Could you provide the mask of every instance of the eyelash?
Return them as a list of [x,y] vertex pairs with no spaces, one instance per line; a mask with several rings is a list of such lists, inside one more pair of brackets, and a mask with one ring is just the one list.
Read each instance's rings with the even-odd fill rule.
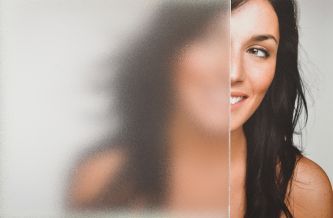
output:
[[[266,59],[270,56],[270,54],[267,50],[260,48],[250,48],[247,52],[256,56],[257,57],[261,58]],[[263,52],[264,54],[264,56],[260,56],[255,53],[259,53],[257,52]]]

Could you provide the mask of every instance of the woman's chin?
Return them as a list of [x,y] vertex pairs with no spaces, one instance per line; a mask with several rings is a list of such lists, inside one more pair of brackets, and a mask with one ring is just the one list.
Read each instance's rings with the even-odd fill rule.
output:
[[231,118],[229,129],[230,133],[234,132],[242,128],[243,124],[243,123],[237,120],[234,120]]
[[214,136],[224,136],[228,135],[229,132],[228,123],[227,121],[222,121],[224,122],[206,122],[205,124],[201,123],[200,127],[202,131],[203,133],[204,131],[207,135]]

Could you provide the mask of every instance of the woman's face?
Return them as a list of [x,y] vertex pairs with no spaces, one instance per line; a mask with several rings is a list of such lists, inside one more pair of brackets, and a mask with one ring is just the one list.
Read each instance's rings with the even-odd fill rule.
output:
[[279,39],[279,29],[278,18],[272,6],[268,0],[249,0],[249,1],[232,11],[230,24],[231,32],[231,72],[230,76],[231,82],[231,94],[230,98],[231,116],[231,131],[241,128],[246,121],[250,118],[259,106],[263,99],[267,90],[272,82],[275,72],[277,54]]
[[227,20],[221,16],[210,25],[207,26],[207,32],[190,42],[180,50],[176,58],[176,62],[173,66],[173,81],[175,96],[177,114],[192,125],[210,133],[216,133],[221,135],[221,131],[227,133],[228,129],[228,117],[229,105],[228,101],[229,93],[229,72],[229,40],[226,38],[229,34],[228,25],[225,24]]

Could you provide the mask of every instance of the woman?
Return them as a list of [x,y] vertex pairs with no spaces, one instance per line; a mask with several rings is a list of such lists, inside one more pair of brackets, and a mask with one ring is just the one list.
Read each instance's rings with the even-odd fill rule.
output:
[[328,179],[323,170],[312,161],[301,155],[301,151],[294,145],[293,136],[302,108],[307,112],[304,90],[298,68],[298,36],[295,1],[290,0],[232,0],[231,27],[231,105],[231,201],[231,217],[251,217],[255,218],[294,217],[300,218],[315,217],[329,218],[333,216],[333,201],[332,188]]
[[[227,84],[228,78],[222,72],[228,72],[228,65],[226,28],[221,28],[225,22],[219,23],[225,7],[220,5],[206,4],[183,4],[164,7],[155,24],[136,48],[130,51],[120,69],[121,75],[117,93],[122,120],[122,126],[116,138],[109,141],[103,148],[83,158],[74,177],[70,199],[73,207],[93,209],[100,208],[159,208],[160,206],[170,208],[194,208],[199,207],[213,209],[220,206],[222,215],[228,206],[227,198],[228,184],[227,178],[228,156],[226,128],[228,108],[224,103],[229,95]],[[327,177],[320,167],[301,155],[301,151],[293,144],[293,135],[303,107],[307,113],[303,87],[298,68],[298,35],[294,2],[290,0],[249,0],[247,1],[232,1],[231,26],[230,111],[231,171],[230,177],[231,197],[231,217],[265,218],[286,217],[332,217],[332,189]],[[207,169],[213,169],[210,174],[206,173]]]
[[69,206],[78,209],[99,209],[128,210],[134,208],[161,210],[168,212],[175,211],[203,211],[227,215],[228,203],[228,153],[229,71],[228,67],[229,43],[229,28],[228,5],[220,1],[213,2],[197,1],[172,1],[161,5],[152,24],[149,25],[142,36],[132,44],[119,60],[118,76],[112,87],[116,94],[117,117],[120,121],[117,133],[102,146],[82,157],[75,170],[70,190]]

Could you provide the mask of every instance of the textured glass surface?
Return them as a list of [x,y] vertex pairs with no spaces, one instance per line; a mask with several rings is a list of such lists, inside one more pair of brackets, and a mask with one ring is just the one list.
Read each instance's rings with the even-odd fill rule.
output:
[[112,215],[123,217],[226,217],[228,213],[229,137],[229,1],[171,1],[127,0],[123,1],[105,0],[90,1],[68,0],[1,0],[0,14],[1,74],[1,86],[0,217],[37,217],[108,217]]

